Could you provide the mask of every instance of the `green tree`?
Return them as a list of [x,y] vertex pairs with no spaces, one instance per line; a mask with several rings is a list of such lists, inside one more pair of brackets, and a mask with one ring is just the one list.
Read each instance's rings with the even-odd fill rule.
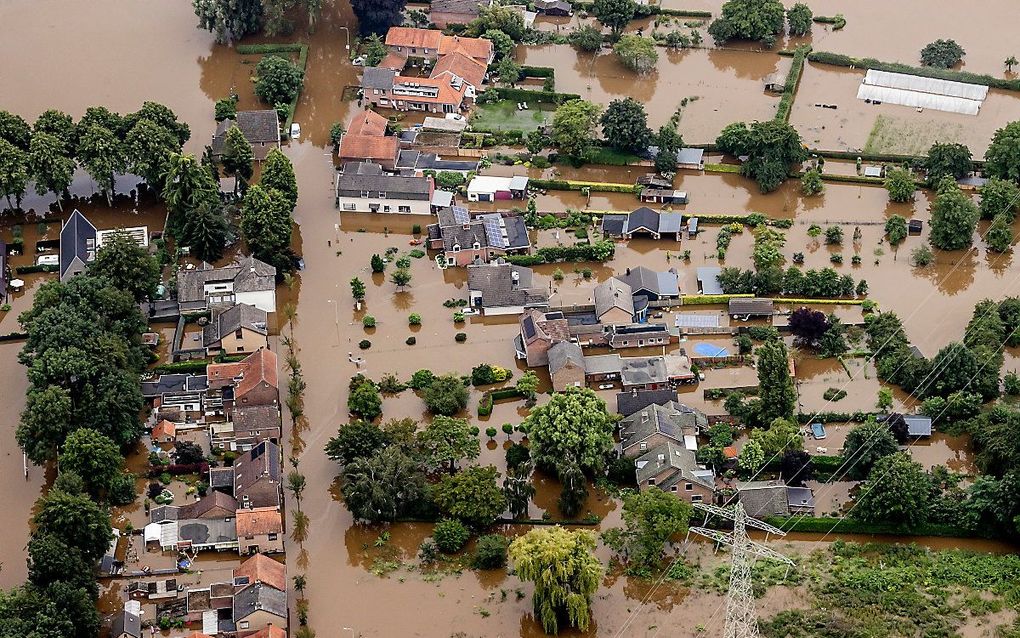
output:
[[766,462],[765,453],[760,444],[754,440],[750,440],[743,445],[738,458],[738,467],[747,472],[755,472],[763,466]]
[[217,44],[226,44],[232,41],[238,40],[249,34],[257,33],[259,29],[263,12],[261,0],[192,0],[192,4],[199,19],[199,27],[215,34]]
[[47,534],[33,534],[28,543],[28,581],[36,587],[45,588],[54,583],[65,583],[75,588],[80,588],[88,592],[93,598],[99,595],[92,565],[85,560],[77,547],[68,544],[61,539]]
[[111,130],[94,125],[85,129],[82,133],[79,141],[78,154],[86,171],[96,182],[109,204],[112,205],[112,198],[115,193],[115,175],[125,173],[127,166],[127,161],[125,151],[120,141]]
[[921,51],[920,58],[922,66],[925,66],[948,69],[953,67],[960,63],[965,55],[965,50],[957,43],[951,39],[938,39],[926,45]]
[[28,151],[30,147],[30,142],[33,132],[28,123],[20,116],[6,111],[0,110],[0,139],[4,139],[16,147],[24,151]]
[[181,238],[186,218],[203,206],[219,206],[219,189],[212,175],[198,161],[194,155],[173,153],[169,157],[163,193],[163,198],[166,202],[169,213],[167,225],[168,233],[177,238]]
[[160,277],[160,267],[155,257],[151,255],[126,233],[118,231],[108,238],[97,252],[94,261],[88,265],[88,272],[95,276],[107,278],[113,286],[130,294],[139,302],[155,296]]
[[389,447],[376,454],[356,459],[343,467],[341,493],[347,507],[356,519],[372,522],[391,521],[415,510],[427,499],[427,487],[424,476],[415,461],[397,447]]
[[365,299],[366,293],[366,285],[359,277],[355,277],[351,279],[350,284],[353,297],[355,301],[361,301]]
[[391,282],[395,284],[401,292],[410,283],[412,276],[409,269],[403,268],[399,268],[391,274]]
[[886,423],[878,423],[873,418],[853,428],[847,435],[843,448],[843,453],[846,477],[852,480],[860,480],[867,477],[873,465],[879,460],[897,452],[898,445],[891,431]]
[[502,83],[510,86],[514,86],[520,78],[522,68],[511,56],[505,56],[496,65],[496,74]]
[[758,41],[770,47],[774,44],[776,36],[783,30],[785,13],[782,3],[777,0],[729,0],[722,5],[721,15],[710,24],[708,31],[718,45],[732,39]]
[[916,185],[910,171],[904,168],[899,168],[887,171],[884,184],[889,194],[890,201],[895,202],[907,202],[913,200],[916,189]]
[[246,182],[252,178],[254,166],[254,156],[252,146],[239,128],[232,124],[226,133],[221,161],[225,173],[229,176],[234,176]]
[[539,467],[559,474],[563,468],[576,463],[583,471],[597,473],[604,468],[606,456],[613,447],[613,434],[616,418],[608,414],[605,402],[588,388],[554,394],[549,402],[534,409],[524,422],[530,441],[531,456]]
[[36,193],[41,196],[52,191],[57,197],[58,206],[62,209],[63,195],[71,184],[75,168],[75,162],[68,154],[66,147],[62,141],[53,135],[45,133],[37,133],[31,137],[28,159],[28,165],[31,178],[34,182]]
[[354,387],[349,396],[347,404],[349,412],[358,417],[367,421],[371,421],[381,415],[382,411],[381,407],[382,400],[377,387],[375,383],[368,379],[364,379]]
[[653,489],[639,492],[624,491],[622,515],[624,527],[603,532],[603,537],[611,547],[624,553],[632,571],[640,574],[649,573],[661,563],[666,543],[677,540],[686,532],[692,508],[687,502],[659,489]]
[[84,494],[70,494],[57,490],[52,490],[38,501],[32,521],[36,528],[36,534],[49,536],[79,550],[86,561],[93,562],[98,561],[106,552],[113,537],[109,512]]
[[646,74],[654,70],[658,60],[658,54],[655,41],[650,38],[646,38],[636,35],[622,35],[613,46],[613,52],[624,66],[630,70],[640,74]]
[[893,215],[885,222],[885,233],[891,246],[896,246],[903,242],[908,237],[908,229],[906,219],[899,215]]
[[804,172],[801,181],[801,191],[804,196],[814,196],[820,194],[825,190],[820,171],[812,169]]
[[883,412],[888,412],[893,407],[893,393],[891,388],[885,387],[881,387],[878,391],[876,407]]
[[505,537],[499,534],[482,535],[478,540],[475,554],[472,560],[472,566],[476,569],[495,569],[504,567],[506,563],[509,540]]
[[141,177],[152,190],[158,194],[163,191],[172,153],[179,153],[182,147],[171,131],[147,119],[141,119],[128,131],[124,144],[128,171]]
[[647,124],[647,116],[643,105],[632,98],[613,100],[601,117],[603,136],[612,147],[625,152],[641,152],[647,149],[651,136],[651,132]]
[[59,386],[47,386],[41,389],[31,387],[27,394],[26,406],[22,413],[16,433],[16,438],[19,445],[33,463],[40,464],[56,458],[57,450],[76,426],[72,421],[72,409],[69,391]]
[[406,4],[406,0],[352,0],[351,5],[358,20],[360,31],[364,34],[373,33],[377,34],[384,33],[392,26],[399,26],[403,20],[402,12]]
[[298,187],[292,164],[285,154],[277,148],[273,148],[268,153],[263,166],[259,184],[264,188],[277,190],[288,203],[291,211],[296,207],[298,196]]
[[535,615],[547,633],[555,634],[564,620],[571,626],[585,632],[590,625],[591,601],[599,586],[603,571],[602,566],[595,554],[596,539],[594,534],[586,530],[571,532],[557,526],[533,529],[510,543],[508,553],[514,571],[521,580],[534,582],[533,607]]
[[801,3],[795,3],[786,13],[789,34],[795,36],[801,36],[806,35],[811,32],[813,13],[808,5]]
[[985,236],[986,241],[990,250],[1001,253],[1009,249],[1013,243],[1012,223],[1008,215],[999,215],[994,218]]
[[292,227],[291,213],[287,199],[275,189],[265,190],[259,184],[248,189],[243,200],[240,221],[240,227],[254,256],[283,270],[289,270],[289,255]]
[[516,389],[523,395],[531,401],[535,398],[538,388],[539,380],[536,374],[531,370],[526,370],[516,384]]
[[331,459],[343,465],[348,464],[356,460],[375,455],[390,444],[390,437],[379,427],[371,423],[359,420],[355,420],[340,427],[336,435],[329,440],[325,447],[325,453]]
[[496,3],[489,6],[482,6],[479,11],[478,17],[468,25],[467,33],[475,37],[480,36],[489,31],[496,30],[504,33],[516,42],[522,41],[526,31],[523,17],[521,13],[508,6]]
[[760,389],[761,410],[762,420],[771,423],[775,418],[793,419],[796,402],[796,392],[789,372],[788,353],[785,345],[781,340],[775,339],[764,342],[757,350],[758,357],[757,368]]
[[265,104],[274,105],[278,103],[290,104],[301,91],[304,83],[304,70],[288,59],[277,55],[265,55],[256,66],[254,82],[254,92]]
[[929,240],[934,247],[946,250],[957,250],[971,245],[975,228],[979,217],[979,212],[976,205],[958,186],[952,177],[946,175],[939,184],[938,192],[931,208],[931,229]]
[[800,427],[798,423],[787,419],[777,418],[770,423],[767,429],[756,428],[751,433],[751,440],[758,443],[766,457],[771,458],[787,450],[797,450],[803,448],[803,438],[800,433]]
[[454,374],[447,374],[435,378],[422,392],[422,397],[430,413],[438,415],[451,416],[466,408],[469,395],[468,391],[460,377]]
[[373,254],[370,261],[371,268],[373,273],[382,273],[385,268],[385,262],[381,256],[377,254]]
[[980,198],[979,208],[982,219],[993,219],[1000,215],[1004,215],[1008,221],[1014,220],[1020,204],[1020,188],[1015,184],[1009,181],[993,177],[988,180],[980,189]]
[[603,35],[601,29],[590,24],[586,24],[574,28],[568,35],[568,40],[571,45],[582,51],[591,53],[597,51],[602,47],[603,41]]
[[944,177],[949,176],[955,179],[959,179],[969,174],[973,167],[971,152],[967,146],[957,143],[936,143],[931,146],[923,163],[926,174],[928,185],[933,188],[937,187]]
[[637,3],[633,0],[595,0],[592,11],[599,23],[611,30],[611,36],[614,41],[618,39],[623,30],[634,17],[637,11]]
[[33,133],[43,132],[54,136],[63,142],[71,157],[77,154],[78,131],[71,116],[59,110],[50,109],[40,114],[33,126]]
[[422,452],[425,463],[430,470],[435,471],[446,468],[452,476],[456,471],[458,462],[462,460],[473,460],[480,455],[480,444],[476,435],[472,434],[468,422],[464,419],[438,415],[417,435],[416,440],[419,448]]
[[1013,55],[1009,55],[1004,62],[1008,73],[1012,73],[1012,67],[1018,64],[1018,59]]
[[807,153],[802,144],[800,136],[793,127],[783,121],[769,120],[764,122],[755,122],[749,127],[741,122],[731,124],[724,128],[717,139],[717,144],[723,152],[736,156],[747,155],[748,159],[740,165],[741,174],[755,180],[763,193],[768,193],[778,188],[786,178],[791,164],[802,162],[807,158]]
[[490,29],[483,34],[481,38],[489,40],[492,43],[495,61],[499,62],[508,57],[512,58],[512,56],[515,46],[514,40],[504,32],[497,29]]
[[928,517],[931,488],[930,479],[920,464],[912,460],[908,453],[897,452],[879,459],[873,466],[866,481],[862,484],[852,515],[856,518],[870,523],[892,523],[908,529],[924,524]]
[[985,153],[985,172],[991,177],[996,177],[1014,182],[1020,183],[1020,121],[1014,121],[996,131]]
[[22,200],[26,190],[29,177],[29,154],[4,139],[0,138],[0,195],[5,197],[10,208],[20,208]]
[[108,437],[92,429],[80,428],[71,433],[65,441],[60,458],[60,471],[71,471],[83,478],[87,492],[94,498],[99,499],[105,494],[120,471],[123,458],[116,444]]
[[564,155],[581,160],[587,159],[594,150],[596,142],[598,121],[602,110],[601,106],[584,100],[572,100],[562,104],[556,109],[553,119],[552,140]]
[[187,246],[192,256],[205,262],[215,262],[222,258],[227,240],[228,224],[224,214],[223,208],[219,203],[209,198],[202,201],[197,208],[185,217],[179,240],[182,246]]
[[657,172],[663,175],[672,175],[677,172],[678,164],[677,154],[683,144],[683,139],[673,124],[665,124],[659,128],[655,141],[658,147],[655,158],[655,167]]
[[435,489],[434,496],[436,503],[443,514],[455,518],[476,529],[483,529],[489,525],[507,509],[506,499],[498,483],[499,474],[494,466],[475,467],[444,477]]
[[526,452],[528,448],[521,446],[512,446],[508,451],[508,465],[507,474],[503,484],[503,494],[512,517],[516,518],[527,514],[530,501],[535,493],[535,488],[531,481],[531,477],[533,466],[529,460],[524,460],[511,465],[509,461],[511,450],[520,449]]
[[190,127],[185,123],[179,121],[177,116],[168,106],[152,101],[145,101],[138,111],[127,115],[123,117],[121,131],[125,134],[139,122],[143,120],[147,120],[170,133],[176,138],[178,148],[187,142],[191,136]]

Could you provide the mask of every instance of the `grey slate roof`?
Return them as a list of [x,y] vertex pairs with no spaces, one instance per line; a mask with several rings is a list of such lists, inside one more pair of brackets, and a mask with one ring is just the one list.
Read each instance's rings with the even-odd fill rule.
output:
[[627,222],[627,232],[632,232],[637,229],[643,228],[653,232],[658,232],[659,226],[659,213],[647,207],[640,207],[629,214]]
[[795,487],[789,486],[787,489],[787,500],[790,507],[803,508],[810,508],[813,510],[815,506],[815,500],[813,492],[809,487]]
[[603,233],[610,235],[617,236],[623,235],[627,224],[627,215],[619,214],[607,214],[602,217],[602,227]]
[[180,540],[187,540],[196,545],[203,545],[229,543],[237,540],[236,529],[236,524],[234,520],[214,519],[187,519],[178,521],[178,536]]
[[698,465],[694,451],[688,450],[681,444],[669,442],[650,449],[644,454],[635,459],[636,477],[639,485],[646,483],[648,479],[661,473],[666,466],[676,470],[674,474],[656,486],[665,489],[682,481],[700,484],[714,490],[714,485],[710,483],[697,474],[702,468]]
[[89,263],[95,259],[97,247],[97,228],[76,208],[61,229],[59,245],[59,277],[62,282],[77,273]]
[[620,424],[621,447],[625,450],[656,433],[666,436],[683,445],[683,435],[696,435],[702,427],[707,425],[707,416],[688,406],[673,401],[664,405],[652,404],[624,418]]
[[115,616],[112,623],[111,634],[112,638],[120,638],[125,635],[135,638],[140,638],[142,634],[141,623],[140,617],[127,611],[122,611]]
[[278,143],[280,139],[279,126],[280,126],[279,117],[276,111],[271,109],[266,110],[240,111],[236,113],[235,119],[226,119],[218,123],[212,142],[212,150],[214,155],[221,155],[225,145],[226,133],[232,125],[236,124],[250,144]]
[[584,357],[586,374],[593,375],[620,374],[622,366],[621,359],[618,354],[606,354],[604,355],[594,355]]
[[659,390],[639,390],[617,393],[617,412],[626,417],[652,404],[663,404],[670,401],[675,401],[677,397],[675,389],[661,389]]
[[614,277],[609,279],[595,287],[594,293],[596,317],[600,318],[615,307],[622,309],[632,315],[634,314],[634,302],[632,289],[628,284]]
[[263,583],[255,583],[235,593],[233,600],[233,621],[237,623],[251,615],[256,611],[265,611],[280,618],[287,618],[287,597],[286,593]]
[[728,306],[728,310],[731,315],[769,316],[773,314],[774,310],[774,303],[771,299],[761,298],[737,298],[729,300]]
[[179,270],[177,277],[177,292],[179,303],[185,305],[205,302],[205,285],[220,282],[233,282],[233,292],[258,292],[275,290],[276,268],[252,256],[241,259],[240,264],[219,268],[209,268],[190,270]]
[[[473,291],[480,291],[483,308],[490,308],[512,306],[529,306],[548,305],[548,295],[544,289],[533,287],[533,273],[532,269],[500,262],[502,263],[468,265],[468,290]],[[514,280],[515,273],[518,278]]]
[[393,88],[394,78],[397,74],[395,70],[387,68],[377,67],[365,67],[363,70],[361,86],[367,89],[382,89],[389,90]]
[[626,274],[617,278],[630,286],[634,295],[644,292],[650,293],[658,298],[668,298],[679,297],[680,292],[677,273],[670,271],[661,272],[652,270],[643,266],[639,266],[628,270]]
[[[279,488],[282,474],[279,446],[271,441],[263,441],[235,460],[233,468],[234,480],[233,479],[234,498],[250,507],[259,507],[280,506]],[[243,500],[247,494],[248,501]]]
[[551,375],[563,368],[568,362],[572,362],[585,370],[585,358],[579,345],[568,341],[563,341],[553,345],[548,351],[549,364],[548,368]]
[[221,341],[223,337],[242,328],[248,328],[260,334],[268,335],[267,325],[268,313],[256,307],[246,304],[236,304],[214,316],[210,323],[203,328],[203,347],[209,347]]
[[621,377],[624,387],[628,386],[665,383],[668,379],[664,358],[660,356],[653,357],[641,357],[621,358],[622,364]]
[[467,172],[477,170],[479,162],[465,159],[442,159],[435,153],[424,153],[414,150],[400,150],[395,166],[399,169],[406,169]]
[[703,294],[708,295],[712,295],[723,294],[723,290],[718,281],[718,277],[721,272],[721,268],[717,267],[698,267],[696,271],[697,278]]
[[[395,175],[381,173],[381,165],[368,163],[347,163],[343,172],[337,174],[336,183],[337,195],[343,197],[362,197],[366,191],[372,197],[379,193],[385,193],[387,199],[400,199],[429,201],[432,185],[427,177]],[[378,167],[378,171],[373,167]]]
[[501,241],[502,247],[508,250],[516,250],[530,248],[530,239],[524,218],[516,215],[503,216],[498,213],[489,213],[476,216],[478,220],[492,224],[498,225],[501,232]]
[[932,432],[932,418],[920,415],[904,415],[903,417],[908,429],[908,436],[914,437],[925,436],[931,436]]
[[677,153],[677,158],[678,164],[684,165],[699,164],[703,161],[704,149],[698,148],[680,148]]
[[755,481],[743,483],[738,486],[739,499],[742,504],[747,515],[753,517],[763,517],[775,515],[785,515],[789,513],[789,507],[787,487],[781,480],[768,480],[766,481]]
[[476,16],[479,12],[479,0],[433,0],[430,6],[431,12],[475,14]]

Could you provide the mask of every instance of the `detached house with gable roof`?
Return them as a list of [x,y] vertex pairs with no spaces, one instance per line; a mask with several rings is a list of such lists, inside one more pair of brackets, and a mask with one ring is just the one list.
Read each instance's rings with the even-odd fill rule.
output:
[[336,177],[336,204],[341,211],[352,212],[356,211],[378,213],[430,215],[432,211],[432,200],[435,189],[432,177],[398,174],[385,174],[379,164],[362,163],[346,163]]
[[544,308],[548,306],[549,296],[545,289],[534,286],[534,272],[529,268],[517,266],[500,261],[495,263],[468,265],[468,274],[469,303],[471,307],[480,309],[485,315],[494,315],[520,314],[529,308]]
[[210,423],[210,439],[213,448],[246,451],[266,440],[278,444],[282,436],[278,382],[278,359],[275,353],[265,348],[261,348],[241,362],[231,363],[211,364],[206,368],[209,381],[208,405],[216,405],[224,414],[225,422]]
[[272,148],[280,148],[280,123],[277,111],[273,109],[250,111],[238,111],[233,119],[228,118],[218,123],[212,141],[211,147],[213,157],[217,160],[221,159],[224,151],[227,131],[235,125],[240,129],[247,141],[251,144],[255,160],[260,161],[264,160]]
[[503,216],[498,213],[483,214],[473,218],[466,208],[455,206],[440,209],[437,213],[438,223],[429,225],[427,229],[429,248],[443,252],[443,260],[446,266],[463,266],[488,262],[503,255],[526,253],[530,248],[530,238],[523,218],[519,216]]
[[694,451],[672,441],[669,441],[650,449],[635,459],[636,479],[640,490],[656,488],[676,495],[691,503],[711,502],[715,492],[714,475],[712,471],[701,466],[697,462]]
[[241,258],[239,264],[218,268],[181,269],[177,276],[177,297],[182,313],[202,311],[219,306],[230,306],[236,304],[248,304],[268,313],[276,311],[276,268],[252,256]]
[[531,309],[524,312],[520,317],[520,333],[515,340],[517,359],[526,359],[528,367],[549,366],[549,351],[555,344],[570,341],[569,323],[562,312],[546,312],[536,309]]
[[210,357],[221,353],[232,354],[236,353],[251,352],[268,345],[268,315],[264,310],[247,304],[239,303],[225,310],[214,312],[212,319],[203,329],[203,346]]
[[63,225],[60,232],[59,251],[59,277],[61,282],[65,282],[71,278],[84,272],[88,266],[95,258],[98,247],[97,240],[97,228],[76,208]]
[[240,508],[279,508],[281,504],[282,472],[279,446],[271,441],[264,441],[237,458],[232,466],[215,468],[210,469],[210,487],[234,496]]
[[[368,162],[376,164],[387,170],[393,170],[399,153],[399,140],[396,136],[386,135],[388,119],[371,110],[365,110],[356,115],[341,139],[338,151],[338,157],[342,165],[352,162]],[[386,75],[386,71],[369,67],[364,70],[366,79],[377,76],[381,77]],[[382,86],[392,88],[392,72],[388,84],[381,79]],[[373,89],[382,91],[387,89]]]

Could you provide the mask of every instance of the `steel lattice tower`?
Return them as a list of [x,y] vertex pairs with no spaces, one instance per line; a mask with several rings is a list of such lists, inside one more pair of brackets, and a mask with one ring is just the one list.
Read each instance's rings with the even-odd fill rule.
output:
[[693,504],[696,508],[706,513],[706,522],[709,515],[719,516],[733,521],[733,533],[729,534],[702,527],[692,527],[689,531],[710,539],[720,544],[726,544],[732,547],[730,584],[727,595],[724,638],[759,638],[756,610],[753,592],[752,569],[756,558],[767,558],[793,566],[793,561],[762,544],[753,541],[748,537],[746,527],[752,527],[779,536],[786,536],[784,531],[753,518],[747,517],[740,502],[732,510],[705,504]]

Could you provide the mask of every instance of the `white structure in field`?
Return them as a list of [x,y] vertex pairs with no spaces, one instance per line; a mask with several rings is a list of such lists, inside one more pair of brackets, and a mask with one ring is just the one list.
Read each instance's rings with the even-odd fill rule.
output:
[[977,115],[988,92],[987,86],[945,80],[876,70],[868,70],[857,94],[858,99],[882,102],[918,108],[924,108],[970,115]]

